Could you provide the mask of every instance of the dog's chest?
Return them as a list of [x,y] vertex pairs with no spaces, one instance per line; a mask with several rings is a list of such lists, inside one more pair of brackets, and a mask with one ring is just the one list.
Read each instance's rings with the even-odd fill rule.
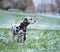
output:
[[21,30],[26,31],[26,27],[27,28],[23,23],[20,27],[20,29],[23,29]]
[[22,31],[23,30],[25,33],[26,31],[26,27],[23,27]]
[[22,29],[26,30],[26,27],[25,27]]

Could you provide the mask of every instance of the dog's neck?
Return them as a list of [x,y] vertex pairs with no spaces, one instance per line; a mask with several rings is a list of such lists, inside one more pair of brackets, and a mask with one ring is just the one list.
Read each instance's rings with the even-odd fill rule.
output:
[[24,22],[23,23],[24,27],[27,27],[29,24],[30,23]]
[[22,22],[19,27],[20,27],[20,29],[28,28],[26,27],[30,24],[26,22]]

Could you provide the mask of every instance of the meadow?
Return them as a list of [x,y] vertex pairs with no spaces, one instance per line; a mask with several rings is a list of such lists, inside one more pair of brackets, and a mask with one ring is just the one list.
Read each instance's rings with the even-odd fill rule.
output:
[[[54,16],[56,15],[48,16],[40,14],[34,14],[26,13],[12,12],[4,11],[0,10],[0,52],[60,52],[60,16]],[[11,27],[13,24],[17,24],[21,22],[26,16],[29,16],[36,20],[36,23],[35,24],[31,24],[29,27],[28,25],[27,32],[26,38],[27,37],[25,44],[16,43],[16,41],[14,42],[12,42],[11,37]]]

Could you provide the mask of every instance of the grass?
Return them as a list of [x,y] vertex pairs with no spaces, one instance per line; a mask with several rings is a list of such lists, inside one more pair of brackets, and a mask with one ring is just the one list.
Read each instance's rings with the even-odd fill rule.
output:
[[[3,28],[0,28],[0,52],[60,52],[60,29],[59,31],[60,28],[60,18],[55,18],[48,16],[49,17],[46,16],[35,14],[19,13],[10,12],[6,11],[1,11],[0,9],[0,26],[3,26]],[[5,28],[6,26],[10,26],[15,23],[17,24],[18,23],[22,21],[26,16],[30,16],[36,20],[38,22],[36,23],[38,28],[38,24],[41,24],[45,25],[43,24],[47,25],[48,24],[51,28],[53,25],[53,29],[51,29],[53,30],[49,29],[49,27],[46,29],[41,30],[43,29],[36,29],[36,27],[34,28],[29,28],[27,29],[27,33],[26,38],[27,36],[26,43],[24,44],[20,44],[16,43],[16,39],[14,42],[12,42],[11,37],[11,29],[9,28]],[[55,25],[59,25],[59,28],[57,29],[56,30],[57,27]],[[55,29],[54,27],[55,26]]]
[[[12,42],[11,40],[10,31],[11,33],[10,29],[7,29],[1,28],[0,31],[1,34],[0,35],[3,34],[5,38],[6,37],[8,40],[6,44],[6,41],[4,42],[5,39],[1,41],[0,42],[0,51],[5,51],[3,52],[7,51],[6,52],[12,51],[10,52],[16,52],[17,50],[17,52],[21,51],[22,52],[27,52],[25,51],[29,52],[30,51],[35,52],[39,51],[38,52],[42,51],[40,52],[51,52],[49,51],[54,52],[59,52],[60,50],[60,30],[41,30],[31,29],[27,29],[28,33],[27,34],[27,38],[25,46],[24,44],[22,45],[15,43],[17,42]],[[1,29],[2,29],[2,30],[1,31]],[[5,32],[5,30],[6,30],[6,31]]]

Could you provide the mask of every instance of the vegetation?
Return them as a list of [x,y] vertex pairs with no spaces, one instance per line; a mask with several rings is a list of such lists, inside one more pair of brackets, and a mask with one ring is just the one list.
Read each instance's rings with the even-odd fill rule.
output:
[[[1,27],[0,28],[0,52],[60,52],[60,29],[59,31],[60,27],[59,29],[60,25],[59,27],[60,23],[58,22],[60,22],[60,18],[54,18],[58,16],[55,16],[53,19],[53,16],[49,17],[51,16],[47,16],[35,14],[20,13],[9,12],[7,11],[1,11],[0,9],[0,26],[3,26]],[[26,35],[27,39],[25,44],[20,43],[16,43],[16,39],[13,43],[11,39],[11,29],[10,28],[12,24],[16,23],[16,24],[22,21],[26,16],[30,16],[35,19],[37,23],[36,22],[37,26],[33,28],[28,28],[27,31],[27,37]],[[38,26],[38,24],[42,25],[41,24],[45,25],[43,24],[47,25],[47,24],[51,27],[46,28],[48,27],[45,26],[46,29],[42,29],[38,28],[41,26]],[[59,26],[57,29],[56,25],[58,25]],[[44,28],[44,26],[43,26],[40,28]],[[53,27],[51,30],[52,25]],[[9,28],[5,28],[8,27],[9,26]],[[39,29],[36,29],[37,28]]]
[[[19,52],[20,51],[20,52],[26,52],[27,51],[27,52],[30,52],[31,51],[31,52],[37,52],[37,51],[40,52],[41,51],[41,52],[50,52],[51,51],[51,52],[57,52],[58,51],[58,52],[60,51],[60,30],[36,30],[36,29],[28,29],[28,33],[27,33],[27,39],[25,44],[22,44],[22,45],[15,42],[12,42],[12,40],[11,40],[11,36],[10,36],[11,34],[10,33],[11,32],[10,29],[4,29],[4,28],[0,28],[0,36],[2,36],[2,35],[5,36],[3,37],[4,39],[0,39],[0,51],[7,52],[11,51],[11,52],[16,52],[16,51]],[[0,37],[0,38],[2,38]],[[4,38],[5,37],[5,38]]]

